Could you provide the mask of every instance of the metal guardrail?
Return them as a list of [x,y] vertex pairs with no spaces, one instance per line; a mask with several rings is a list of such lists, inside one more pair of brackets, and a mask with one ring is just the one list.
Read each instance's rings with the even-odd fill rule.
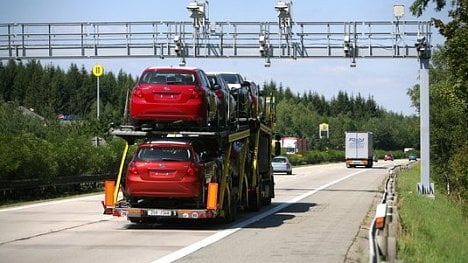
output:
[[[370,261],[368,262],[375,263],[379,262],[379,248],[375,238],[377,234],[376,221],[376,217],[373,218],[369,231],[369,237],[370,257]],[[381,200],[381,204],[385,204],[386,202],[388,191],[387,193],[388,185],[390,182],[390,177],[387,177],[386,181],[385,182],[385,191]]]
[[377,226],[378,222],[377,212],[372,222],[369,231],[369,263],[376,263],[381,262],[381,258],[384,257],[386,262],[396,262],[396,244],[398,220],[398,216],[396,206],[396,188],[395,186],[396,178],[399,172],[408,168],[412,163],[408,164],[402,165],[397,165],[388,170],[388,176],[385,182],[385,189],[383,196],[379,205],[385,204],[384,222],[382,227]]
[[89,183],[102,183],[106,180],[115,178],[115,174],[105,174],[101,175],[92,175],[72,176],[68,176],[58,177],[47,179],[35,179],[13,180],[0,180],[0,194],[8,191],[18,191],[38,188],[51,187],[62,186],[67,185]]

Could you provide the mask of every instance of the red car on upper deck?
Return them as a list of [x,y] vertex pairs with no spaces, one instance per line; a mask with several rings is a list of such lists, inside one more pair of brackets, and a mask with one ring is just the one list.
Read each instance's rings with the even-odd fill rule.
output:
[[212,127],[216,125],[219,118],[217,109],[219,101],[216,95],[211,88],[210,83],[204,71],[198,68],[178,67],[148,67],[142,74],[132,92],[130,100],[130,116],[132,122],[136,127],[154,129],[163,129],[170,125],[185,125],[191,128],[203,128]]

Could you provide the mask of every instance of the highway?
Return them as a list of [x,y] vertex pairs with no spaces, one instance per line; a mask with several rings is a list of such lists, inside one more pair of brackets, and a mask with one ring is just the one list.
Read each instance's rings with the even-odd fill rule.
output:
[[367,213],[372,209],[376,198],[380,198],[383,184],[388,169],[403,162],[398,160],[394,162],[379,161],[372,169],[356,168],[346,169],[344,163],[309,166],[293,168],[293,175],[275,174],[276,195],[271,206],[265,207],[258,212],[241,213],[237,221],[228,225],[189,221],[168,222],[164,224],[140,225],[131,224],[124,218],[116,218],[102,214],[103,210],[100,203],[104,195],[94,195],[33,204],[24,206],[0,209],[0,262],[45,262],[49,263],[68,262],[113,262],[311,262],[343,262],[356,236]]

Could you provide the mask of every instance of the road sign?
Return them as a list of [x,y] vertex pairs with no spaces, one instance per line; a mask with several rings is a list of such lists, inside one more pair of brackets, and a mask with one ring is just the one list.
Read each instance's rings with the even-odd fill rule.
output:
[[327,123],[324,123],[320,124],[320,131],[328,131],[328,124]]
[[94,75],[94,76],[99,77],[103,75],[104,70],[102,65],[98,64],[94,65],[92,70]]
[[100,112],[100,90],[99,77],[103,75],[104,70],[103,66],[99,64],[95,64],[93,67],[92,71],[94,76],[97,77],[97,97],[96,101],[97,105],[97,120],[99,120]]
[[319,124],[319,136],[320,140],[323,136],[322,137],[322,132],[326,132],[326,137],[329,138],[329,125],[326,123],[323,123]]

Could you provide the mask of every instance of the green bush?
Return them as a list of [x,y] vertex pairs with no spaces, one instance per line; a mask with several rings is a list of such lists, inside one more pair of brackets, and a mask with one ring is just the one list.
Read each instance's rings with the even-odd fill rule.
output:
[[95,147],[94,151],[92,152],[92,156],[90,156],[91,164],[91,168],[89,172],[92,174],[116,174],[120,165],[123,149],[124,151],[124,141],[115,139],[108,142],[105,146]]
[[315,164],[331,162],[339,162],[344,161],[344,151],[334,150],[322,151],[316,150],[312,150],[306,152],[302,154],[295,154],[287,155],[289,159],[293,165],[298,165]]
[[76,176],[83,175],[87,173],[91,170],[93,160],[92,162],[91,158],[94,150],[92,145],[90,139],[82,137],[69,137],[58,143],[57,144],[55,149],[56,151],[56,156],[59,167],[58,172],[59,176]]
[[448,166],[449,169],[448,174],[450,174],[449,182],[451,191],[450,195],[456,196],[458,200],[467,200],[468,196],[467,185],[468,187],[468,165],[466,165],[466,158],[468,155],[468,143],[456,150],[452,157],[449,161]]
[[45,181],[49,181],[56,177],[106,174],[117,173],[119,166],[124,143],[122,139],[109,140],[108,144],[104,144],[98,147],[92,145],[91,139],[96,133],[95,125],[85,121],[64,124],[56,120],[46,120],[29,113],[25,114],[16,103],[7,103],[0,101],[0,142],[2,146],[0,153],[0,180],[39,179]]
[[5,180],[12,180],[29,179],[33,178],[38,179],[49,179],[57,176],[59,164],[57,161],[53,145],[42,139],[40,139],[29,133],[19,135],[5,134],[0,135],[0,143],[2,146],[2,151],[0,151],[0,170],[2,171],[0,179]]
[[468,227],[466,216],[463,212],[463,203],[454,201],[446,196],[436,187],[435,198],[430,198],[426,196],[418,194],[415,187],[420,178],[420,167],[419,166],[407,172],[402,172],[397,178],[398,206],[398,212],[400,217],[401,229],[401,233],[398,242],[398,258],[408,262],[467,262],[468,256],[468,239],[465,237],[468,232]]

